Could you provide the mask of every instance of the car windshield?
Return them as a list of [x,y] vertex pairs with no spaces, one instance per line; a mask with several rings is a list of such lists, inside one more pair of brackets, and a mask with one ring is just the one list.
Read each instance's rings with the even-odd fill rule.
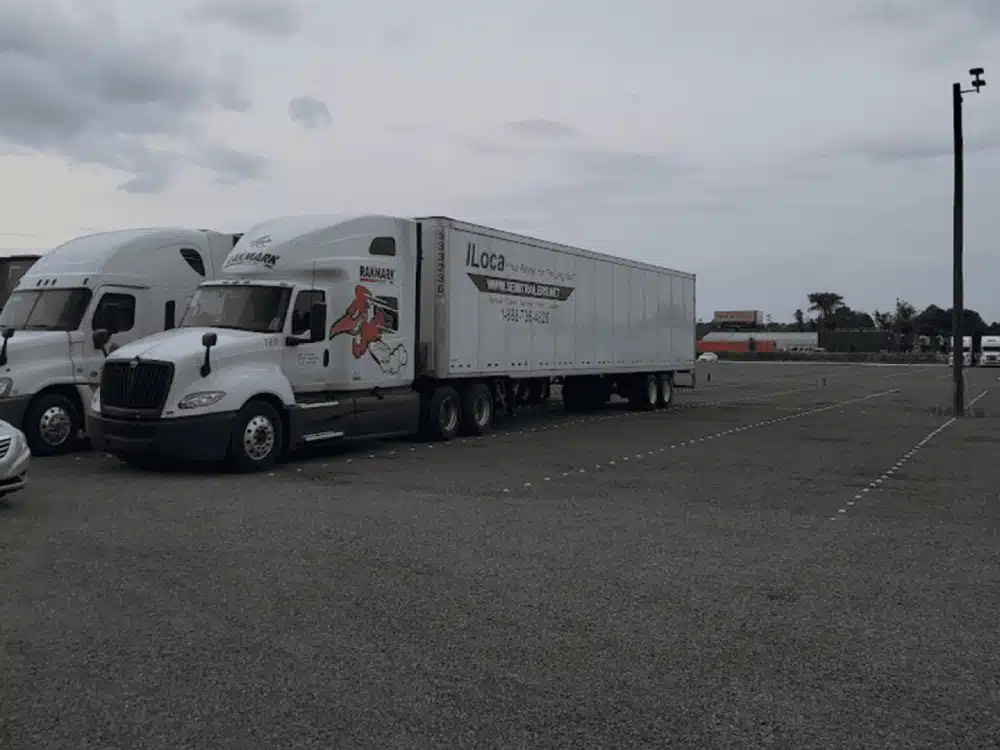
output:
[[73,331],[78,329],[90,304],[92,293],[90,289],[84,288],[74,289],[51,289],[18,291],[13,293],[7,301],[0,315],[0,327],[6,327],[18,330],[40,330]]
[[286,287],[239,285],[201,287],[196,292],[181,323],[181,327],[217,327],[265,333],[276,333],[282,331],[292,289]]

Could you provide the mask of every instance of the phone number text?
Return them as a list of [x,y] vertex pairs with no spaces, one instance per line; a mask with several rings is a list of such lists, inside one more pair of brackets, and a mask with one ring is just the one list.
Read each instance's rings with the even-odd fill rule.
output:
[[502,309],[502,316],[503,320],[509,323],[550,324],[550,311],[541,311],[524,308],[515,308],[510,307]]

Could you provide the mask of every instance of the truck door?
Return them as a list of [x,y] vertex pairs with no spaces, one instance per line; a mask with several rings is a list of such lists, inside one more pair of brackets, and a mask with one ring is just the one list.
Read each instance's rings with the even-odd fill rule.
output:
[[[285,346],[282,366],[295,394],[315,393],[323,390],[327,380],[325,376],[331,362],[326,341],[311,343],[301,343],[296,346]],[[291,312],[288,328],[288,335],[305,340],[310,334],[312,305],[326,302],[324,290],[304,289],[297,292]]]
[[130,287],[104,286],[99,289],[96,295],[97,300],[89,319],[80,330],[81,336],[79,341],[74,341],[73,351],[81,353],[80,361],[74,361],[74,368],[78,375],[82,375],[89,381],[96,381],[104,360],[104,354],[94,346],[92,333],[97,330],[106,329],[111,333],[108,352],[153,332],[150,328],[148,301],[149,290]]
[[312,342],[308,341],[312,323],[311,317],[313,304],[326,303],[326,293],[319,289],[302,289],[297,291],[286,328],[287,335],[302,340],[297,345],[284,345],[282,357],[282,368],[292,388],[301,416],[298,427],[302,432],[294,438],[308,441],[354,435],[354,399],[350,393],[332,391],[330,383],[332,370],[331,355],[327,341]]

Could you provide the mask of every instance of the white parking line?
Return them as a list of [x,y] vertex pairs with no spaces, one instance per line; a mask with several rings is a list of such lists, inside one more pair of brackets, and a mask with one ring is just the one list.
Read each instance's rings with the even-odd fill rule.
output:
[[[848,512],[849,508],[854,506],[861,501],[874,490],[878,489],[883,483],[899,471],[916,453],[927,445],[930,441],[957,421],[957,417],[951,417],[929,433],[907,452],[888,469],[871,482],[836,512],[838,515],[830,517],[829,521],[836,521]],[[972,406],[984,397],[987,393],[988,389],[981,393],[969,403],[967,408]]]
[[[598,471],[615,467],[620,463],[625,463],[634,460],[639,460],[675,449],[706,442],[730,435],[743,433],[749,430],[790,421],[814,414],[820,413],[900,392],[901,388],[894,388],[876,393],[841,401],[821,407],[804,410],[778,417],[727,429],[714,434],[680,441],[651,450],[609,459],[602,463],[595,464],[593,470]],[[549,482],[579,474],[586,473],[587,469],[578,467],[562,472],[558,475],[552,474],[542,477],[542,482]],[[525,481],[521,487],[527,489],[533,486],[533,482]],[[511,493],[511,487],[502,487],[501,493]]]

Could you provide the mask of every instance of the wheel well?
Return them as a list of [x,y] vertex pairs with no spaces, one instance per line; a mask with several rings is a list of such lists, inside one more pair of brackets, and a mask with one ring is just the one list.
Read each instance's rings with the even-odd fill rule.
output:
[[255,401],[266,403],[275,409],[281,418],[282,426],[282,433],[283,449],[289,448],[290,434],[290,427],[288,411],[283,402],[276,395],[267,393],[260,393],[246,400],[243,407]]
[[81,421],[81,426],[85,415],[83,404],[78,392],[73,386],[66,384],[56,384],[44,388],[32,397],[31,403],[35,403],[40,398],[44,396],[54,394],[64,396],[69,400],[76,410],[77,416]]

